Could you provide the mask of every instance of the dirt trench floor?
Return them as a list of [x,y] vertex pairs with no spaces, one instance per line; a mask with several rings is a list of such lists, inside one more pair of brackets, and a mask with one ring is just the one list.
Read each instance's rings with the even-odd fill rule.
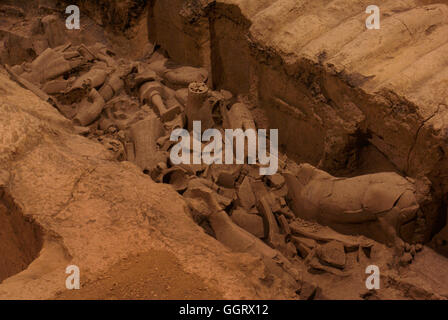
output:
[[154,250],[147,253],[127,258],[113,266],[105,275],[94,281],[84,283],[81,290],[66,291],[59,293],[56,297],[57,300],[163,300],[169,299],[180,300],[212,300],[223,299],[222,293],[216,289],[206,285],[202,279],[196,275],[191,274],[185,271],[174,256],[166,251],[158,251]]

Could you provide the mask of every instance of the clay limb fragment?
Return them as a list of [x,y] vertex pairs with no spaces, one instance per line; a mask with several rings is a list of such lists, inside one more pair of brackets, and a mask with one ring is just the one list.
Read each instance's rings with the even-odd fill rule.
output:
[[185,108],[185,112],[187,117],[188,125],[188,129],[191,130],[193,129],[193,121],[202,121],[202,128],[210,128],[213,126],[212,111],[210,107],[207,103],[207,99],[209,94],[209,90],[207,86],[203,83],[198,82],[194,82],[189,84],[188,91],[188,96]]
[[277,217],[282,230],[285,235],[287,236],[291,235],[291,231],[287,220],[285,216],[284,215],[280,215]]
[[70,60],[65,59],[64,54],[53,49],[48,48],[32,62],[30,66],[30,72],[26,72],[22,74],[25,79],[35,84],[39,84],[44,83],[49,80],[54,79],[82,65],[86,61],[82,58],[78,58]]
[[107,76],[107,72],[105,69],[97,67],[93,67],[90,71],[78,78],[73,84],[71,90],[81,89],[85,87],[90,88],[97,88],[101,86],[105,81]]
[[[62,92],[64,93],[59,95],[59,100],[68,103],[76,103],[82,100],[83,97],[90,92],[91,89],[98,89],[105,81],[108,74],[107,70],[99,66],[94,66],[91,70],[77,78],[67,90]],[[47,83],[45,86],[48,86],[48,81]],[[60,80],[54,80],[57,81],[62,81]]]
[[116,71],[111,76],[110,74],[109,78],[99,91],[100,94],[104,99],[107,103],[110,100],[123,89],[124,85],[124,82],[121,77],[121,72]]
[[36,72],[40,72],[54,60],[60,57],[61,53],[53,49],[49,48],[48,48],[38,56],[31,64],[31,69]]
[[278,251],[270,247],[251,233],[243,229],[234,223],[227,213],[223,209],[215,193],[200,182],[195,179],[190,181],[190,185],[185,195],[190,199],[201,199],[200,203],[193,204],[198,212],[202,212],[203,217],[207,218],[214,233],[217,240],[234,252],[241,252],[261,257],[266,267],[270,272],[287,281],[287,284],[294,287],[298,285],[297,281],[300,277],[298,270],[294,268],[290,262]]
[[161,83],[157,81],[151,81],[143,84],[140,88],[140,100],[143,104],[148,103],[153,106],[163,122],[172,121],[181,111],[180,105],[168,109],[163,100],[163,87]]
[[58,79],[47,82],[42,88],[42,90],[48,94],[56,94],[60,93],[65,92],[68,87],[70,86],[71,82],[70,80],[63,80]]
[[90,124],[98,118],[102,111],[105,105],[105,101],[96,89],[91,89],[89,94],[81,103],[78,111],[74,119],[74,123],[82,126],[86,126]]
[[234,251],[239,252],[245,252],[255,254],[259,254],[262,256],[272,258],[277,254],[275,250],[269,247],[250,233],[242,229],[232,222],[231,218],[224,211],[220,210],[220,211],[212,213],[209,218],[210,223],[219,241]]
[[134,124],[131,128],[131,134],[135,147],[135,163],[144,171],[150,172],[156,167],[158,163],[167,161],[167,155],[163,152],[159,151],[157,145],[157,140],[164,135],[164,130],[163,125],[159,119],[155,116],[150,116]]
[[134,76],[132,84],[137,88],[146,82],[155,81],[159,80],[158,79],[158,77],[155,71],[148,69],[147,69],[140,72]]
[[83,59],[70,60],[66,60],[64,57],[60,57],[56,60],[51,62],[44,70],[42,74],[41,82],[45,82],[45,81],[53,79],[66,73],[78,67],[84,63]]

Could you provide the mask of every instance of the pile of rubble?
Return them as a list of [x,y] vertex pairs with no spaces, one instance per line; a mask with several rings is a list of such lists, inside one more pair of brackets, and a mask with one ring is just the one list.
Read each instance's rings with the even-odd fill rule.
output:
[[168,154],[174,143],[169,138],[174,129],[191,127],[191,120],[200,120],[210,128],[255,128],[256,124],[251,115],[250,107],[227,91],[212,91],[207,86],[208,75],[205,69],[175,65],[158,51],[151,52],[145,61],[132,62],[117,58],[113,52],[102,44],[73,46],[69,43],[55,48],[47,48],[34,61],[6,68],[14,79],[59,109],[64,115],[73,120],[77,132],[102,143],[114,154],[117,160],[133,162],[156,182],[171,184],[186,200],[194,219],[209,234],[235,251],[257,253],[264,257],[280,259],[285,266],[288,257],[291,261],[301,260],[312,270],[320,270],[336,274],[343,272],[345,265],[345,252],[357,251],[368,256],[373,243],[363,237],[343,236],[333,230],[301,219],[314,220],[333,227],[354,225],[358,230],[364,222],[372,229],[373,224],[378,223],[377,229],[369,234],[376,240],[397,245],[398,250],[411,252],[401,257],[401,264],[411,263],[412,255],[422,247],[399,243],[404,234],[414,245],[419,241],[414,229],[396,230],[390,220],[401,225],[421,216],[414,186],[411,182],[393,173],[371,175],[349,179],[337,179],[307,164],[299,165],[280,155],[280,172],[270,176],[260,176],[258,165],[172,165]]

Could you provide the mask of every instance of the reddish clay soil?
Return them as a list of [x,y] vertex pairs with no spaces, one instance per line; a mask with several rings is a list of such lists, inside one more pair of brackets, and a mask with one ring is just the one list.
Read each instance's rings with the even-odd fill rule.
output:
[[217,289],[206,285],[202,279],[196,275],[186,272],[173,255],[165,251],[152,250],[152,251],[140,255],[127,258],[116,264],[102,277],[98,279],[84,284],[81,290],[65,291],[57,295],[55,299],[66,300],[82,300],[99,299],[103,300],[116,299],[130,300],[128,299],[161,300],[171,299],[178,300],[192,300],[223,299],[222,294]]

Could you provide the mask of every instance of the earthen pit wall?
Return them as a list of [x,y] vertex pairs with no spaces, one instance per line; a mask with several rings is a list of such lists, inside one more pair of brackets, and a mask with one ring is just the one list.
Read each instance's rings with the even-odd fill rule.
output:
[[37,258],[42,247],[43,243],[43,232],[40,226],[23,215],[20,209],[4,187],[0,187],[0,220],[2,227],[2,234],[0,234],[0,255],[2,259],[0,262],[0,283],[7,278],[16,274],[26,269],[33,260]]
[[163,48],[173,60],[183,64],[192,66],[203,67],[211,71],[210,53],[210,34],[209,19],[206,17],[202,17],[192,23],[187,22],[180,14],[183,7],[184,1],[180,0],[161,1],[151,0],[148,6],[148,28],[149,40],[156,44],[160,44]]
[[231,91],[236,94],[246,94],[251,91],[251,84],[253,84],[253,64],[247,37],[247,33],[250,26],[250,22],[242,14],[239,8],[234,5],[225,5],[217,3],[209,15],[209,24],[211,32],[211,49],[211,66],[213,85],[218,88],[224,88]]

